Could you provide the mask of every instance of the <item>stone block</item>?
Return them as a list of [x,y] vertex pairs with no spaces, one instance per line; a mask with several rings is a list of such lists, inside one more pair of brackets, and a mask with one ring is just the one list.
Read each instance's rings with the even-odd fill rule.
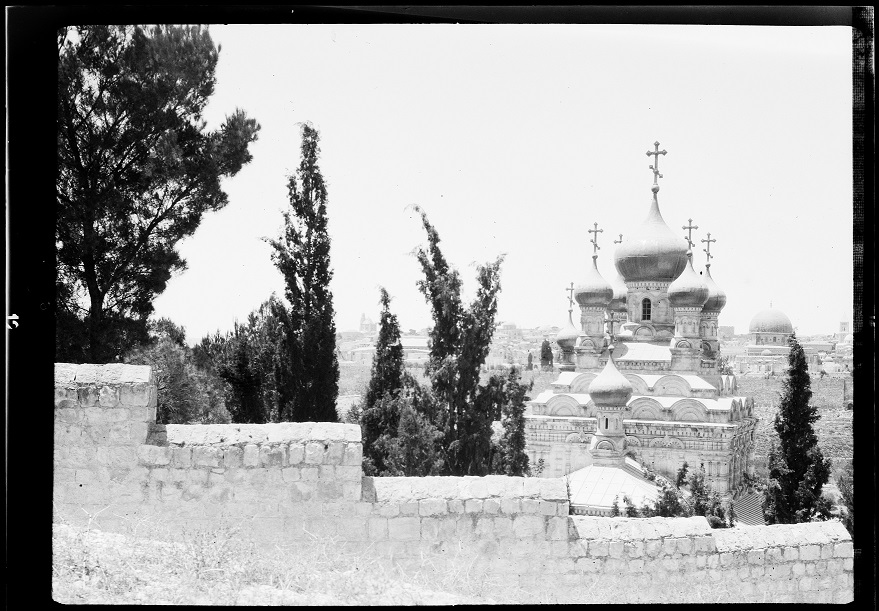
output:
[[675,555],[677,548],[677,539],[671,538],[667,538],[662,540],[662,554],[668,556]]
[[604,540],[594,540],[589,542],[588,549],[589,555],[592,557],[604,557],[609,555],[609,542]]
[[747,563],[754,565],[763,565],[765,558],[765,549],[757,549],[755,550],[751,550],[747,552]]
[[799,577],[805,574],[806,565],[802,562],[797,562],[792,565],[792,572],[795,577]]
[[451,540],[455,537],[456,529],[456,520],[448,516],[443,517],[431,517],[421,519],[421,540],[438,542]]
[[228,468],[240,468],[243,464],[243,456],[244,452],[243,449],[237,446],[233,446],[222,449],[223,456],[222,457],[223,465]]
[[390,540],[406,540],[410,541],[419,540],[421,534],[420,519],[416,517],[396,517],[388,520],[388,536]]
[[479,540],[489,540],[494,537],[493,529],[494,521],[492,517],[484,515],[479,515],[476,519],[474,530],[475,537]]
[[643,558],[645,551],[645,541],[633,541],[631,542],[625,542],[625,554],[630,558]]
[[548,516],[552,516],[556,515],[556,503],[554,502],[544,500],[540,500],[538,503],[538,513],[542,515]]
[[554,516],[547,519],[547,539],[554,541],[567,541],[569,538],[569,521],[567,517]]
[[448,509],[450,513],[458,514],[462,514],[465,512],[465,508],[464,501],[460,499],[449,499],[448,502]]
[[629,560],[627,564],[629,572],[634,573],[639,573],[643,572],[645,564],[643,559],[639,559]]
[[483,509],[483,501],[479,499],[467,499],[464,504],[465,513],[481,513]]
[[846,542],[836,543],[833,549],[833,557],[838,558],[854,558],[854,553],[853,544],[850,540]]
[[556,503],[557,515],[562,516],[566,516],[570,515],[570,504],[568,501]]
[[99,394],[99,398],[98,402],[101,407],[106,408],[114,408],[120,405],[119,389],[113,386],[105,385],[100,387]]
[[383,503],[377,505],[378,514],[385,518],[392,518],[400,515],[400,508],[398,503]]
[[317,467],[318,471],[318,479],[323,482],[330,482],[336,480],[335,471],[336,466],[332,465],[322,464]]
[[301,443],[290,443],[288,447],[288,465],[298,465],[303,462],[305,453],[305,446]]
[[513,517],[509,516],[499,515],[494,517],[493,531],[496,537],[505,539],[514,537],[515,535],[513,528]]
[[807,545],[800,547],[800,559],[806,561],[819,560],[821,555],[821,550],[819,545]]
[[132,384],[125,384],[119,387],[119,401],[121,405],[129,407],[149,407],[151,395],[150,394],[150,385],[147,383],[134,383]]
[[518,514],[522,512],[521,508],[520,499],[516,498],[502,498],[500,501],[500,510],[502,514],[511,515]]
[[419,503],[416,501],[407,502],[399,503],[399,511],[402,516],[417,516],[419,511]]
[[169,469],[164,468],[155,468],[150,470],[150,479],[156,481],[164,482],[169,481],[170,477]]
[[522,513],[529,514],[535,514],[539,513],[540,503],[541,502],[537,499],[526,498],[521,500]]
[[318,467],[314,466],[307,466],[300,469],[301,480],[310,482],[314,482],[318,481],[319,477],[319,471]]
[[828,543],[821,546],[821,559],[824,560],[829,559],[833,557],[833,544]]
[[846,571],[852,571],[853,569],[853,558],[844,558],[843,570]]
[[625,543],[622,541],[615,541],[617,540],[609,542],[609,556],[615,559],[619,559],[623,558],[625,549]]
[[290,483],[300,481],[301,477],[300,470],[298,467],[287,467],[281,470],[282,478],[285,483]]
[[360,482],[363,476],[362,470],[361,466],[351,466],[341,465],[334,468],[335,476],[338,480],[353,482]]
[[261,466],[268,467],[282,467],[286,466],[287,459],[286,454],[286,446],[282,445],[261,445],[259,452],[259,462]]
[[579,570],[585,573],[597,573],[602,571],[603,567],[603,563],[600,559],[583,557],[577,559],[576,564]]
[[255,444],[246,444],[243,449],[243,465],[246,467],[257,467],[260,463],[259,459],[260,447]]
[[77,398],[78,404],[82,407],[93,407],[98,406],[100,397],[99,390],[96,386],[88,385],[90,386],[80,386],[77,390]]
[[541,537],[545,536],[546,524],[545,518],[541,516],[531,515],[519,515],[514,518],[513,525],[514,535],[519,538]]
[[367,535],[369,540],[376,541],[380,541],[387,540],[388,536],[388,520],[385,518],[367,518]]
[[711,553],[715,551],[715,539],[709,535],[707,536],[698,536],[694,538],[695,551],[698,553],[705,553],[703,552]]
[[487,499],[483,502],[483,512],[487,514],[497,514],[500,510],[500,500],[495,498]]
[[444,499],[430,498],[432,499],[424,499],[419,502],[419,515],[423,517],[428,516],[444,515],[448,513],[447,501]]
[[662,552],[662,540],[658,539],[650,539],[645,542],[645,551],[646,555],[652,558],[660,556]]
[[349,442],[346,443],[342,459],[342,464],[349,466],[355,466],[362,467],[362,444],[359,442]]
[[138,459],[141,464],[149,466],[168,465],[171,460],[171,447],[166,447],[142,445],[137,448],[137,453]]
[[219,448],[204,446],[200,446],[193,449],[193,455],[192,459],[195,466],[202,467],[218,467],[220,464],[220,458],[221,456]]
[[689,555],[693,553],[694,545],[693,539],[686,537],[677,540],[677,544],[676,549],[677,553],[684,555]]
[[343,463],[343,460],[345,448],[345,443],[342,441],[333,441],[329,442],[325,457],[325,462],[334,465],[339,465]]
[[324,443],[313,441],[307,443],[305,446],[305,455],[304,459],[305,463],[315,465],[323,463],[325,450]]

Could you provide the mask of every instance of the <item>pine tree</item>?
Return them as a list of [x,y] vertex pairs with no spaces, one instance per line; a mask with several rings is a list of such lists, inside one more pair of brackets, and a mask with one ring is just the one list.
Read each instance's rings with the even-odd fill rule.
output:
[[426,368],[435,397],[442,410],[441,420],[446,456],[445,473],[451,475],[484,475],[491,470],[491,422],[501,415],[497,383],[479,386],[480,370],[486,359],[494,330],[498,294],[500,290],[499,272],[503,257],[477,268],[478,286],[475,299],[466,309],[461,300],[461,280],[457,270],[450,267],[439,247],[440,237],[423,211],[416,207],[428,237],[427,249],[420,248],[415,252],[425,277],[417,285],[431,307],[434,325],[430,332],[430,355]]
[[821,495],[822,487],[828,481],[830,472],[830,460],[823,457],[813,425],[820,417],[816,406],[810,404],[812,393],[805,353],[793,334],[789,341],[788,369],[783,384],[783,392],[774,423],[779,442],[777,446],[773,443],[769,458],[769,480],[764,499],[764,516],[768,524],[805,522],[817,518],[825,519],[829,514],[829,505]]
[[288,181],[289,210],[284,213],[285,229],[283,237],[269,242],[273,249],[272,260],[285,278],[285,295],[290,307],[276,307],[276,315],[281,318],[286,338],[284,386],[288,395],[281,406],[280,419],[286,421],[337,421],[336,402],[338,391],[339,368],[337,359],[333,299],[329,287],[332,276],[330,265],[330,241],[328,230],[326,186],[318,165],[319,147],[319,133],[309,125],[304,125],[302,131],[301,160],[298,170]]

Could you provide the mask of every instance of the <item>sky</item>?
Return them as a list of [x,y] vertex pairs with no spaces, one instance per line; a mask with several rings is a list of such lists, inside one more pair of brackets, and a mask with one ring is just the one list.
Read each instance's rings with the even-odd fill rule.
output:
[[361,314],[379,320],[379,286],[386,287],[403,330],[430,326],[430,309],[415,285],[422,273],[412,251],[427,241],[412,203],[422,207],[439,233],[445,258],[462,273],[466,302],[474,295],[477,266],[504,254],[497,319],[526,327],[567,323],[567,285],[583,280],[593,252],[587,229],[600,226],[598,270],[609,280],[613,275],[613,240],[634,230],[648,215],[653,177],[647,152],[657,140],[662,150],[659,205],[667,225],[684,239],[683,226],[693,219],[696,270],[705,269],[701,241],[711,232],[712,277],[728,296],[719,324],[744,334],[753,315],[771,305],[787,314],[801,336],[836,332],[840,321],[852,320],[852,204],[851,35],[848,27],[557,25],[211,25],[212,39],[221,46],[215,92],[204,114],[209,127],[216,127],[239,106],[262,125],[251,163],[223,183],[230,204],[205,216],[196,232],[177,245],[189,268],[174,277],[155,302],[155,313],[185,326],[189,344],[216,330],[226,331],[285,285],[263,238],[280,236],[287,199],[287,178],[299,164],[301,123],[308,122],[320,132],[320,167],[329,189],[328,213],[337,331],[358,329]]

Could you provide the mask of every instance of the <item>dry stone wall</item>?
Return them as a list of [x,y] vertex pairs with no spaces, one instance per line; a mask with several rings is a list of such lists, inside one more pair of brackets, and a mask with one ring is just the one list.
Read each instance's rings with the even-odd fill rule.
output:
[[316,423],[282,423],[259,425],[155,425],[156,394],[149,368],[124,365],[55,365],[55,519],[121,532],[142,528],[172,535],[179,530],[235,522],[254,540],[275,543],[323,537],[342,545],[362,546],[377,555],[417,569],[427,558],[461,571],[461,557],[468,556],[468,571],[482,571],[494,581],[518,587],[566,594],[557,600],[572,602],[850,602],[853,594],[853,548],[848,532],[837,522],[711,530],[704,518],[636,519],[571,516],[564,479],[492,477],[363,478],[360,427],[346,424]]

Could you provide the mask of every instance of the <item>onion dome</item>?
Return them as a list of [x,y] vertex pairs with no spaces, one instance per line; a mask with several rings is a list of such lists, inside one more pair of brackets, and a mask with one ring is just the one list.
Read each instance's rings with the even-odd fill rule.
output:
[[661,216],[656,195],[654,195],[650,210],[644,222],[617,249],[615,255],[615,266],[625,281],[671,281],[678,277],[683,271],[687,263],[686,253],[687,249],[686,242],[672,232]]
[[692,266],[692,251],[686,250],[687,264],[684,270],[676,280],[669,285],[668,290],[668,297],[670,305],[674,307],[702,307],[706,302],[709,295],[709,287],[695,271]]
[[706,273],[703,279],[709,290],[708,294],[708,298],[703,307],[704,311],[718,312],[722,310],[726,303],[726,295],[715,282],[712,277],[710,271],[710,265],[706,265]]
[[583,282],[576,287],[574,297],[578,304],[582,306],[591,306],[606,309],[614,296],[614,291],[612,286],[602,277],[597,268],[597,255],[593,255],[593,267],[587,271],[587,276]]
[[560,330],[556,336],[556,343],[564,350],[569,350],[573,348],[581,332],[572,324],[570,317],[570,310],[569,312],[569,321],[567,325]]
[[776,309],[770,308],[757,313],[750,322],[749,333],[768,333],[793,334],[793,326],[789,318],[782,312]]
[[625,313],[627,312],[627,303],[628,289],[622,276],[617,272],[610,281],[613,291],[613,296],[608,306],[608,310],[612,312]]
[[621,407],[626,405],[633,392],[633,385],[618,371],[612,358],[614,347],[611,343],[608,349],[608,360],[604,368],[590,384],[589,389],[590,398],[597,407]]

